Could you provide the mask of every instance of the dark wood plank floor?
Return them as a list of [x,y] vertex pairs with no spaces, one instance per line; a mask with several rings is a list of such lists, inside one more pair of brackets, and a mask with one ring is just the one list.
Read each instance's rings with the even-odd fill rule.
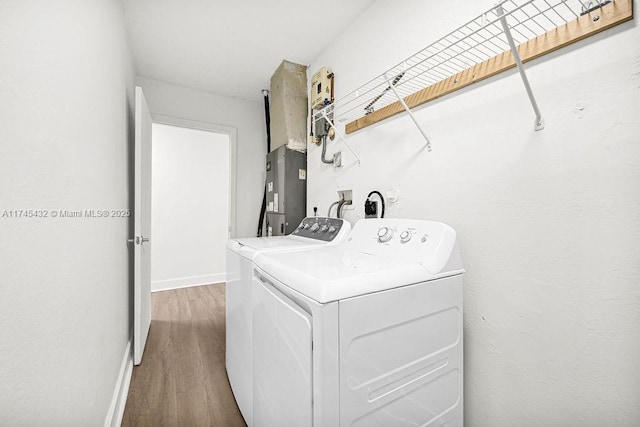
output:
[[152,293],[152,322],[141,366],[134,367],[122,425],[127,426],[217,426],[224,427],[245,426],[229,385],[225,368],[225,290],[224,283]]

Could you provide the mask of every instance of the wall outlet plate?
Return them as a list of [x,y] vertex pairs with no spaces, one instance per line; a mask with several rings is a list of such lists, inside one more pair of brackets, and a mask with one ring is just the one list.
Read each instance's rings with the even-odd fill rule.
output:
[[400,192],[399,188],[395,187],[390,187],[386,192],[386,200],[391,204],[397,203],[399,201],[400,197]]
[[333,154],[333,166],[337,168],[342,166],[342,152],[337,152]]
[[366,200],[365,203],[364,207],[365,213],[365,218],[377,218],[378,216],[378,211],[377,207],[378,203],[377,201]]

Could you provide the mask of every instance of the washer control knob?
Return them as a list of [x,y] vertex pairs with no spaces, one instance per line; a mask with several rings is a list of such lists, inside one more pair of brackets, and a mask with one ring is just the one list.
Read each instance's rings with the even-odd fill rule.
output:
[[331,233],[332,233],[336,231],[336,227],[334,226],[329,226],[328,230],[330,234]]
[[378,230],[378,241],[382,243],[387,242],[393,237],[393,230],[387,227],[383,227]]
[[312,232],[316,232],[320,227],[318,223],[315,223],[311,226],[310,231]]
[[407,229],[400,234],[400,239],[402,243],[410,242],[412,235]]
[[322,232],[327,232],[327,231],[329,228],[326,224],[322,226],[320,230]]
[[303,227],[305,230],[310,228],[310,225],[307,223],[305,223]]

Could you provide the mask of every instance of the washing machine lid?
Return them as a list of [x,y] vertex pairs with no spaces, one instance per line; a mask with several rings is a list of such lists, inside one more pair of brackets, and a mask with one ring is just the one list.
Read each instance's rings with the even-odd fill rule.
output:
[[378,256],[372,254],[348,250],[338,246],[327,246],[288,253],[261,253],[254,260],[256,266],[285,285],[320,303],[324,303],[423,282],[461,273],[461,271],[445,272],[433,275],[420,263]]
[[291,251],[337,244],[345,240],[351,231],[351,224],[342,219],[319,217],[308,217],[303,220],[295,231],[291,235],[285,236],[259,237],[232,239],[227,242],[227,248],[237,253],[245,258],[252,260],[261,252],[280,251]]
[[283,247],[289,247],[312,246],[321,242],[310,239],[293,236],[275,236],[271,237],[262,237],[246,238],[234,239],[238,242],[240,247],[244,247],[256,250],[266,250]]
[[231,240],[227,243],[227,247],[241,256],[248,259],[252,260],[261,252],[277,251],[300,250],[326,245],[326,242],[319,241],[311,239],[293,236],[273,236],[275,237],[246,238]]

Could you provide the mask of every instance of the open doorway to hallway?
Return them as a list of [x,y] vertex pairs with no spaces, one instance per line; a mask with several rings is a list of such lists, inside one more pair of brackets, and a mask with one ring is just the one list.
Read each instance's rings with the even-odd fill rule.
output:
[[156,291],[223,282],[225,281],[225,246],[235,224],[235,202],[234,133],[213,125],[183,121],[176,119],[153,123],[152,158],[152,227],[151,290]]

